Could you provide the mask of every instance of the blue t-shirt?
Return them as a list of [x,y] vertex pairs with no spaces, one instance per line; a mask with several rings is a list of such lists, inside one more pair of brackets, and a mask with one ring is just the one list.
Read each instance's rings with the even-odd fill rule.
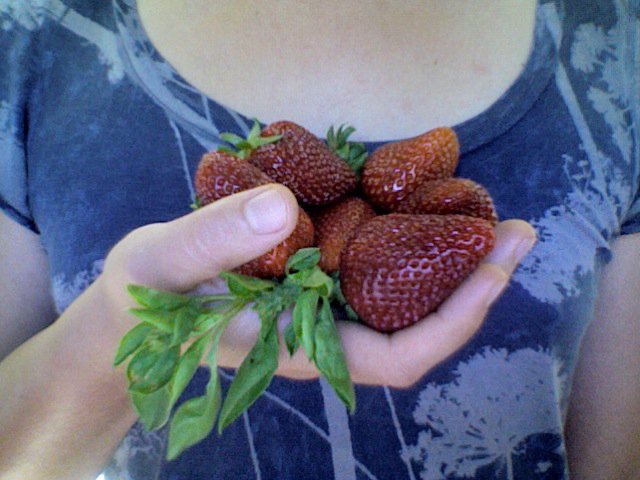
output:
[[[599,272],[610,257],[610,244],[617,236],[640,231],[639,170],[639,2],[568,0],[538,4],[534,44],[524,71],[508,91],[484,113],[456,127],[463,153],[455,175],[474,179],[486,187],[494,199],[501,219],[524,218],[536,228],[539,240],[473,340],[408,390],[357,386],[358,411],[350,417],[323,381],[298,382],[276,377],[262,398],[219,437],[213,434],[173,462],[163,461],[167,430],[147,433],[137,424],[124,439],[104,474],[110,479],[381,479],[567,479],[563,429],[573,372],[582,338],[592,319]],[[150,222],[167,221],[188,213],[194,194],[192,177],[201,155],[219,145],[218,132],[246,133],[252,123],[246,116],[210,99],[187,82],[158,54],[142,29],[134,0],[93,1],[73,0],[4,0],[0,5],[0,207],[12,218],[38,233],[49,258],[51,290],[60,313],[100,274],[107,251],[129,231]],[[200,370],[185,395],[197,395],[206,384],[207,370]],[[223,386],[227,386],[234,372],[223,370]]]

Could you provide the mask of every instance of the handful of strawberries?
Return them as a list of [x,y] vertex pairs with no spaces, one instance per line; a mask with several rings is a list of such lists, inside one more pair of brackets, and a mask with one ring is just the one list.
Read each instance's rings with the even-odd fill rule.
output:
[[[274,122],[261,130],[257,120],[246,139],[233,134],[221,134],[221,138],[231,145],[203,155],[195,174],[196,208],[241,191],[275,182],[287,186],[298,199],[299,213],[296,227],[288,238],[263,255],[219,276],[226,281],[228,293],[217,295],[183,295],[129,284],[129,293],[141,307],[129,310],[141,321],[121,339],[114,360],[114,367],[129,359],[126,370],[131,401],[146,429],[159,429],[171,419],[166,454],[170,460],[211,433],[217,421],[219,434],[265,391],[277,369],[279,344],[276,320],[285,309],[292,307],[292,318],[283,335],[290,356],[301,348],[350,411],[355,410],[355,394],[331,307],[340,304],[349,317],[357,318],[378,331],[391,332],[412,325],[437,308],[470,274],[495,245],[496,210],[486,189],[470,180],[453,177],[460,153],[456,135],[450,128],[439,128],[410,139],[386,144],[368,156],[364,145],[347,141],[354,128],[330,129],[325,142],[297,124],[286,121]],[[261,325],[255,344],[239,366],[223,400],[215,357],[218,341],[231,320],[248,304],[258,315]],[[202,361],[209,366],[210,375],[204,394],[175,406]]]
[[316,246],[321,252],[319,267],[326,273],[339,273],[340,286],[347,303],[363,322],[376,330],[390,332],[413,324],[437,308],[474,269],[494,246],[493,228],[498,220],[489,192],[471,180],[452,177],[459,159],[459,145],[454,131],[448,128],[438,128],[413,138],[386,144],[368,156],[362,144],[347,142],[353,128],[330,130],[326,143],[301,126],[289,121],[278,121],[260,130],[257,121],[246,139],[230,134],[221,134],[236,149],[224,148],[204,155],[195,173],[195,185],[199,204],[204,205],[237,192],[274,182],[287,186],[297,198],[300,206],[298,223],[290,237],[270,251],[237,269],[238,273],[261,278],[282,277],[287,259],[300,248]]

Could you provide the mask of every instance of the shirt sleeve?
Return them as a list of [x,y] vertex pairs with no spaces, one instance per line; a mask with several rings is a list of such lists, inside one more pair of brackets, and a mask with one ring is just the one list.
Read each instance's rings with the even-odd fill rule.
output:
[[640,185],[637,186],[635,198],[631,206],[626,215],[621,228],[621,234],[624,235],[629,234],[640,233]]
[[0,32],[0,73],[0,208],[4,213],[24,226],[37,233],[38,229],[31,214],[29,206],[26,145],[28,90],[33,69],[32,32],[19,23],[17,19],[6,12],[0,12],[0,21],[2,25]]

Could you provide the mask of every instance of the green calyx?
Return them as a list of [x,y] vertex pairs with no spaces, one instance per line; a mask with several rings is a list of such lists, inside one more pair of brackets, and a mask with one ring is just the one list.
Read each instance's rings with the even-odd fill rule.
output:
[[326,143],[329,148],[348,164],[351,170],[355,172],[357,177],[360,178],[360,172],[367,158],[368,154],[363,143],[356,143],[348,141],[349,136],[355,131],[355,127],[342,125],[335,131],[333,126],[330,127],[327,133]]
[[245,139],[240,136],[235,134],[226,132],[219,135],[222,140],[230,144],[232,146],[219,146],[218,151],[232,155],[245,160],[254,150],[261,146],[274,143],[282,138],[282,135],[277,135],[265,137],[261,137],[261,128],[258,120],[254,119],[253,125],[249,133]]
[[[114,367],[129,361],[125,369],[131,401],[146,429],[155,430],[169,422],[167,459],[174,459],[185,450],[208,436],[217,423],[219,434],[254,403],[269,385],[277,368],[279,347],[277,325],[279,314],[288,308],[293,308],[292,320],[283,333],[288,354],[294,355],[300,346],[307,357],[325,378],[351,413],[355,410],[355,394],[330,306],[338,291],[334,281],[317,266],[320,256],[318,248],[304,248],[292,255],[287,263],[285,277],[280,281],[271,281],[228,272],[220,274],[227,284],[228,294],[191,296],[161,291],[137,285],[129,285],[128,292],[140,306],[130,310],[140,322],[121,338],[114,360]],[[217,370],[216,352],[219,339],[232,318],[250,303],[260,319],[260,328],[255,344],[239,366],[224,399]],[[209,366],[210,376],[204,395],[185,401],[172,413],[174,406],[202,362]]]

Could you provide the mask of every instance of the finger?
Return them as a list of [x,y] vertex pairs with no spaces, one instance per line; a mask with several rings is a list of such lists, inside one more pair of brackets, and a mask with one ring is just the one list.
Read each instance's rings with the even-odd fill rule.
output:
[[[494,250],[476,270],[435,312],[416,324],[387,336],[355,326],[347,325],[341,327],[343,338],[359,352],[350,359],[355,372],[361,372],[366,383],[384,383],[396,386],[408,386],[419,379],[424,373],[462,347],[480,327],[491,305],[503,290],[518,262],[532,246],[535,240],[535,233],[529,224],[520,220],[511,220],[500,223],[496,228],[496,244]],[[375,347],[364,349],[365,342]],[[378,376],[372,374],[373,370],[379,372]]]
[[171,222],[150,225],[137,229],[120,242],[109,255],[105,264],[105,272],[109,270],[120,276],[122,281],[173,291],[185,291],[208,279],[216,276],[222,271],[232,269],[263,254],[288,237],[296,226],[298,207],[295,197],[286,187],[276,184],[269,184],[221,199]]
[[511,275],[519,263],[531,249],[535,243],[536,239],[536,233],[532,226],[523,220],[509,220],[499,223],[495,228],[496,240],[496,244],[494,248],[484,260],[484,263],[490,263],[499,266],[509,275]]
[[[490,264],[482,264],[476,271],[438,310],[416,324],[388,335],[371,332],[367,335],[370,343],[375,342],[378,346],[370,349],[368,365],[362,364],[362,359],[354,358],[355,368],[365,370],[377,364],[378,376],[371,379],[371,383],[380,383],[396,387],[408,387],[420,379],[424,374],[464,345],[477,330],[484,318],[492,299],[503,289],[508,277],[501,268]],[[387,338],[376,338],[379,335]]]

